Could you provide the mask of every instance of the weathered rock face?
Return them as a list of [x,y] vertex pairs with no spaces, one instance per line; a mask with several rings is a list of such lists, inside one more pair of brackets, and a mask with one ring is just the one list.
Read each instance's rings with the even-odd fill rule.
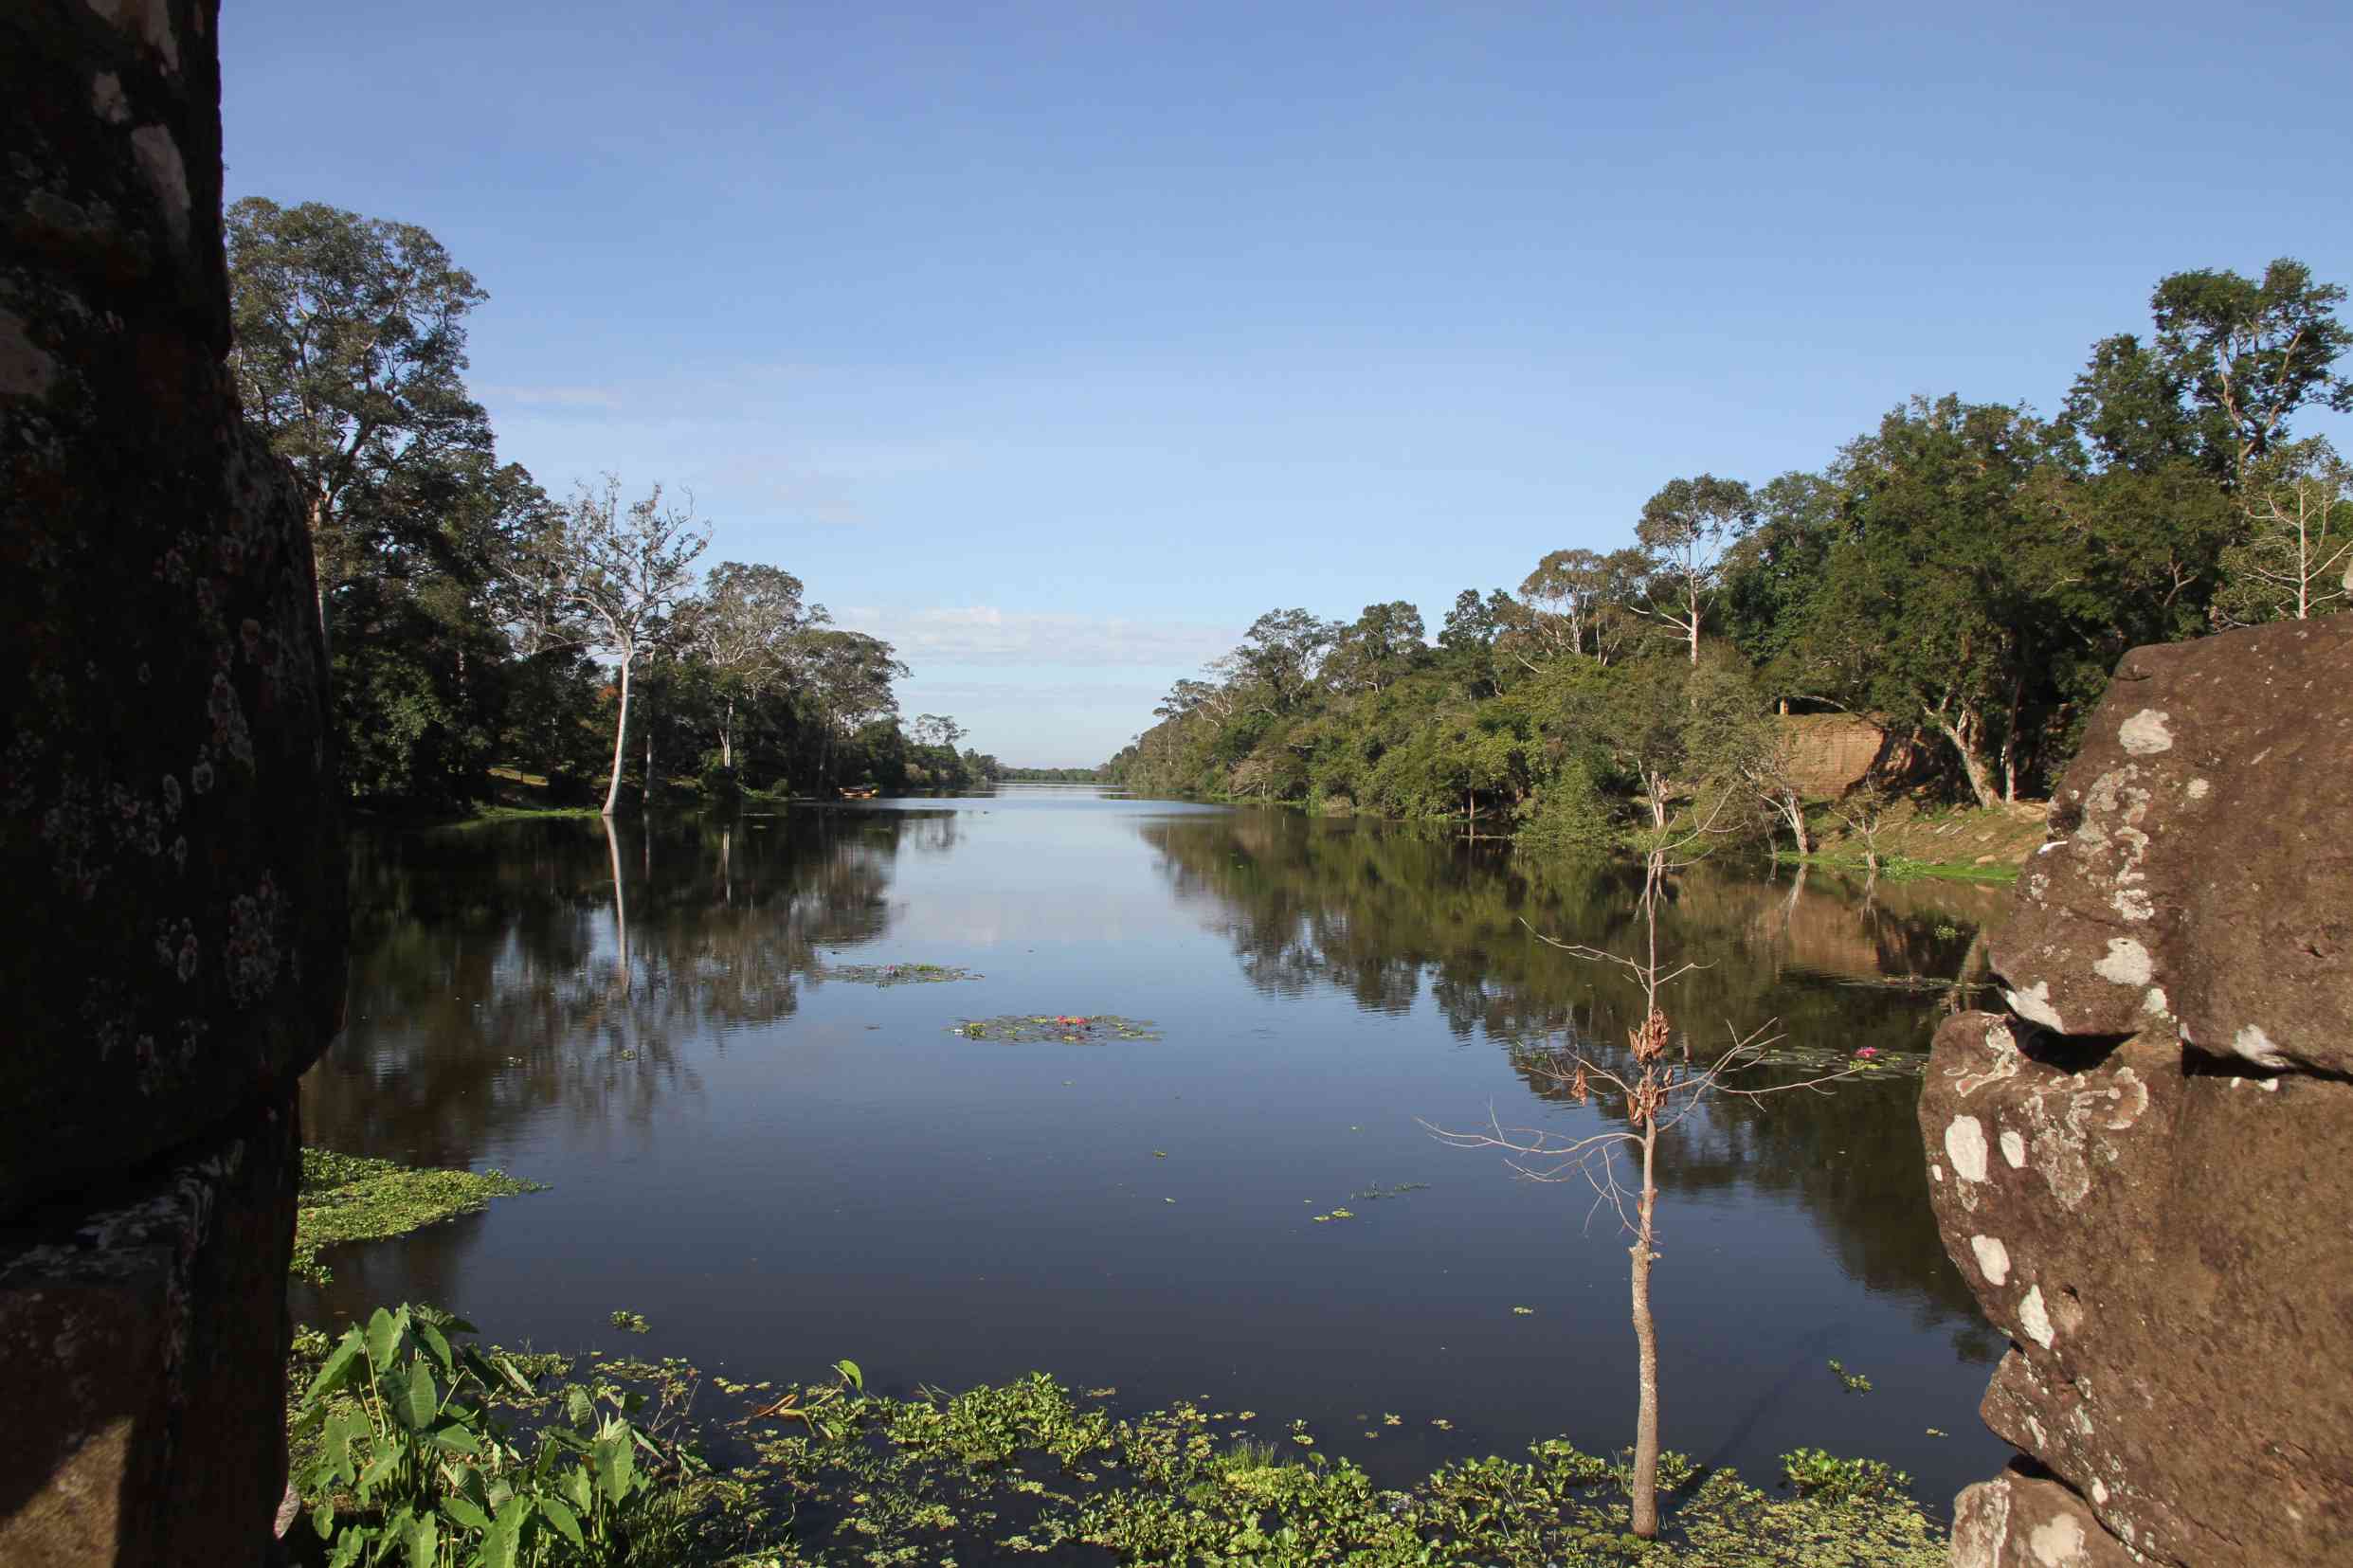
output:
[[229,378],[214,5],[208,0],[20,0],[0,9],[0,93],[10,129],[0,179],[0,875],[17,906],[0,959],[9,1026],[0,1063],[0,1562],[257,1562],[283,1484],[284,1286],[297,1173],[292,1084],[339,1021],[346,911],[306,519],[291,476],[244,425]]
[[2054,1482],[2012,1469],[1991,1481],[1966,1487],[1956,1500],[1952,1555],[1956,1563],[1983,1564],[1991,1568],[2126,1568],[2136,1559],[2100,1525],[2073,1492]]
[[63,1212],[48,1225],[20,1217],[18,1242],[0,1262],[0,1406],[10,1412],[9,1462],[0,1468],[0,1560],[16,1568],[77,1568],[91,1562],[257,1562],[283,1481],[283,1389],[286,1272],[299,1157],[292,1102],[253,1110],[196,1146],[121,1207]]
[[2054,843],[2032,861],[1994,955],[2018,1014],[1963,1014],[1940,1029],[1919,1109],[1946,1247],[2014,1345],[1988,1387],[1983,1418],[2051,1473],[1972,1487],[1957,1509],[1956,1568],[2079,1560],[2034,1554],[2093,1520],[2086,1564],[2123,1544],[2151,1561],[2217,1565],[2353,1562],[2353,1089],[2339,1065],[2353,1058],[2353,997],[2344,966],[2353,906],[2353,618],[2243,633],[2130,655],[2053,808]]
[[154,1156],[306,1064],[335,1027],[342,944],[342,866],[333,816],[319,807],[329,784],[324,684],[305,517],[289,476],[244,425],[230,382],[212,7],[178,0],[103,7],[48,0],[10,7],[0,26],[0,97],[11,104],[10,157],[0,169],[0,338],[13,343],[0,388],[0,485],[8,506],[0,604],[9,725],[0,763],[0,879],[42,914],[0,951],[0,992],[9,998],[12,1047],[0,1054],[0,1108],[41,1107],[0,1141],[0,1215],[38,1196]]
[[2128,654],[2053,803],[2054,838],[2027,867],[2014,914],[1994,946],[1995,967],[2011,982],[2010,1003],[2020,1015],[2059,1034],[2126,1036],[2154,1019],[2170,1019],[2188,1044],[2265,1067],[2353,1071],[2353,615],[2273,625]]

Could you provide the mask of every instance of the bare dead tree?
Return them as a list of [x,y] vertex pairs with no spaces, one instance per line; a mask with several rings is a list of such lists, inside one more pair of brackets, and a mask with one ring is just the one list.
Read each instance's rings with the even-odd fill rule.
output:
[[[1735,1080],[1764,1064],[1766,1052],[1780,1037],[1774,1020],[1744,1033],[1728,1021],[1729,1046],[1710,1060],[1695,1058],[1688,1033],[1679,1039],[1662,1000],[1669,987],[1704,965],[1692,961],[1670,963],[1660,955],[1656,910],[1666,874],[1695,859],[1714,823],[1711,815],[1672,834],[1662,831],[1652,838],[1645,854],[1646,880],[1640,902],[1644,946],[1637,957],[1559,941],[1529,928],[1538,939],[1581,960],[1623,969],[1642,989],[1642,1019],[1628,1032],[1628,1063],[1613,1066],[1571,1040],[1527,1065],[1583,1106],[1596,1097],[1621,1109],[1625,1125],[1580,1135],[1545,1128],[1505,1126],[1491,1109],[1487,1127],[1464,1132],[1421,1124],[1452,1146],[1500,1150],[1522,1179],[1549,1182],[1584,1181],[1596,1196],[1586,1217],[1607,1208],[1630,1240],[1630,1308],[1638,1353],[1638,1415],[1632,1482],[1632,1532],[1645,1540],[1656,1537],[1660,1389],[1656,1327],[1650,1299],[1651,1267],[1661,1255],[1656,1247],[1658,1140],[1720,1094],[1751,1098],[1801,1090],[1820,1091],[1854,1070],[1748,1088]],[[1620,1156],[1636,1165],[1634,1173],[1621,1170]]]
[[672,631],[672,613],[691,589],[690,566],[708,545],[709,532],[695,522],[691,505],[663,507],[659,484],[643,498],[624,508],[619,477],[607,475],[601,489],[581,485],[570,507],[525,550],[509,574],[521,594],[527,645],[536,648],[570,641],[603,651],[615,660],[618,702],[611,779],[602,814],[609,818],[617,809],[624,760],[633,677],[640,659],[660,648]]

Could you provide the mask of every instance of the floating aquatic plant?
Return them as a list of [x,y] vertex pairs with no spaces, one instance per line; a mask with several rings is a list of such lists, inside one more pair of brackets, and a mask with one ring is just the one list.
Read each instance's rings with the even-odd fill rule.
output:
[[394,1237],[446,1218],[485,1209],[493,1198],[546,1190],[539,1184],[511,1178],[495,1169],[478,1173],[465,1170],[414,1167],[317,1148],[305,1148],[297,1214],[297,1231],[290,1272],[318,1285],[328,1282],[332,1273],[318,1261],[322,1249],[346,1242]]
[[942,983],[985,977],[964,966],[914,963],[908,964],[838,965],[827,967],[819,972],[822,979],[884,987],[912,983]]
[[1155,1023],[1110,1014],[1088,1014],[1024,1015],[1011,1014],[987,1018],[961,1020],[948,1031],[973,1039],[984,1039],[1012,1044],[1050,1042],[1076,1044],[1103,1044],[1114,1041],[1156,1041],[1163,1038]]

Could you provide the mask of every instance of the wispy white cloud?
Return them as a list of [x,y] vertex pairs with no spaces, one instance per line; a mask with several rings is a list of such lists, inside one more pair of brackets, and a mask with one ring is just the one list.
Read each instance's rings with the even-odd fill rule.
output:
[[944,607],[898,610],[858,605],[837,611],[838,624],[892,641],[902,658],[920,667],[924,664],[1193,667],[1226,653],[1240,640],[1236,629],[1204,624],[1052,612],[1008,611],[993,606]]

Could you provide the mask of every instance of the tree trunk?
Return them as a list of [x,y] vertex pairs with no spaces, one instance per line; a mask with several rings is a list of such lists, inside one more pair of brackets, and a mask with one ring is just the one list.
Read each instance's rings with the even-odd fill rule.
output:
[[733,726],[734,703],[732,697],[725,704],[724,716],[720,736],[723,769],[732,776],[734,770],[734,766],[732,744]]
[[1643,1141],[1643,1177],[1638,1237],[1630,1250],[1632,1320],[1638,1344],[1638,1402],[1632,1487],[1632,1533],[1644,1540],[1656,1539],[1658,1529],[1656,1490],[1659,1451],[1659,1397],[1656,1339],[1650,1302],[1650,1275],[1653,1259],[1653,1217],[1656,1193],[1653,1171],[1657,1128],[1655,1121],[1645,1119]]
[[1792,790],[1784,789],[1779,793],[1776,802],[1791,828],[1798,856],[1802,857],[1810,854],[1812,848],[1804,819],[1801,802]]
[[1979,754],[1975,743],[1975,726],[1965,713],[1959,727],[1940,714],[1937,718],[1938,729],[1956,748],[1977,803],[1981,808],[1992,809],[2000,803],[1985,759]]
[[631,689],[631,656],[624,651],[620,663],[620,699],[610,780],[607,796],[601,814],[608,820],[616,814],[624,769]]
[[644,744],[643,771],[643,785],[642,799],[642,809],[650,810],[655,789],[654,727],[649,717],[642,726]]

